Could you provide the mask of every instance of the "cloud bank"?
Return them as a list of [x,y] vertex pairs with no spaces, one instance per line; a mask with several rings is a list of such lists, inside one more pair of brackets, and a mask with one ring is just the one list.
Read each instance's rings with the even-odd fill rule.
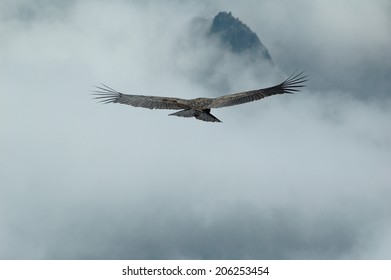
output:
[[[0,166],[0,259],[390,259],[390,235],[391,161],[390,98],[390,6],[388,1],[352,1],[336,5],[332,2],[301,1],[293,5],[288,1],[248,1],[245,5],[230,1],[203,3],[196,1],[168,1],[164,3],[149,1],[40,1],[2,1],[0,5],[0,96],[0,145],[1,149]],[[217,110],[213,113],[225,123],[219,125],[166,116],[170,111],[153,111],[117,105],[100,105],[90,99],[91,86],[102,82],[124,92],[183,97],[211,96],[272,85],[281,81],[297,68],[305,68],[310,77],[308,88],[295,95],[273,97],[242,106]],[[202,37],[206,22],[221,10],[230,11],[255,31],[269,50],[277,67],[255,66],[221,49],[218,43]]]

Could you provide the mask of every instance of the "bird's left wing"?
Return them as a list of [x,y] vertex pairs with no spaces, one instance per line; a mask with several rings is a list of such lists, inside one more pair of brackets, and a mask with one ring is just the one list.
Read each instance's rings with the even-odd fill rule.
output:
[[97,90],[94,91],[95,99],[100,99],[102,103],[117,103],[129,105],[136,107],[141,107],[151,109],[185,109],[189,108],[188,104],[188,100],[184,99],[169,97],[150,96],[125,94],[117,91],[105,85],[100,86],[96,86]]
[[237,93],[226,95],[212,99],[211,103],[208,106],[208,108],[218,108],[237,105],[258,100],[268,96],[279,94],[283,94],[287,93],[291,94],[296,92],[300,90],[300,88],[305,87],[304,83],[307,81],[305,76],[302,72],[298,74],[293,74],[283,82],[280,84],[272,87],[261,89]]

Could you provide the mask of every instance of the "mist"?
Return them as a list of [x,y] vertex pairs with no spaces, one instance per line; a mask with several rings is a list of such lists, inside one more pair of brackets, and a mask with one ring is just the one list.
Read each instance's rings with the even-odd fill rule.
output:
[[[337,5],[334,1],[248,1],[244,4],[233,1],[164,1],[66,1],[0,1],[0,150],[0,259],[389,259],[391,250],[390,202],[391,158],[390,47],[391,5],[386,1],[346,1]],[[257,102],[212,111],[224,123],[218,124],[169,116],[174,111],[141,109],[117,104],[101,104],[92,99],[91,90],[103,83],[125,93],[187,98],[208,97],[268,86],[281,82],[297,69],[306,71],[309,80],[305,89],[294,95],[272,96]],[[275,65],[255,65],[244,58],[230,53],[217,42],[204,35],[209,23],[219,11],[229,11],[256,32],[271,54]]]

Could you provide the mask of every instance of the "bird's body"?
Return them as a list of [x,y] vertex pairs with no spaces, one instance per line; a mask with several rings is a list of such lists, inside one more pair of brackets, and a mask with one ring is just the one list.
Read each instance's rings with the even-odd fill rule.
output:
[[136,107],[141,107],[151,109],[163,109],[182,110],[169,115],[184,117],[194,117],[197,119],[209,122],[222,122],[210,113],[211,109],[237,105],[258,100],[268,96],[279,94],[290,94],[299,91],[299,89],[305,86],[306,76],[304,76],[302,72],[298,74],[292,74],[290,77],[280,84],[272,87],[225,95],[215,98],[205,98],[185,99],[170,97],[135,95],[125,94],[117,91],[107,86],[97,87],[98,91],[95,91],[96,99],[100,99],[104,103],[117,103],[130,105]]

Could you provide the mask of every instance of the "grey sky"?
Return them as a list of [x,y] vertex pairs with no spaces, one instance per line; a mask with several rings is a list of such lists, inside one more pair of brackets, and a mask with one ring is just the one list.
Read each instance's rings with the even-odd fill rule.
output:
[[[312,1],[248,1],[244,4],[236,1],[159,1],[66,1],[21,1],[1,0],[0,5],[0,190],[0,259],[168,259],[175,258],[218,259],[222,258],[289,259],[391,259],[391,156],[390,98],[391,78],[391,6],[388,1]],[[124,92],[185,97],[210,96],[271,85],[284,79],[296,69],[305,69],[310,77],[307,89],[295,95],[271,97],[255,103],[213,111],[224,123],[218,124],[167,116],[170,112],[142,109],[113,104],[101,105],[92,100],[89,91],[101,82]],[[256,32],[274,60],[276,69],[251,64],[222,50],[216,42],[207,40],[201,36],[204,27],[196,24],[198,18],[210,19],[219,11],[230,11]]]

